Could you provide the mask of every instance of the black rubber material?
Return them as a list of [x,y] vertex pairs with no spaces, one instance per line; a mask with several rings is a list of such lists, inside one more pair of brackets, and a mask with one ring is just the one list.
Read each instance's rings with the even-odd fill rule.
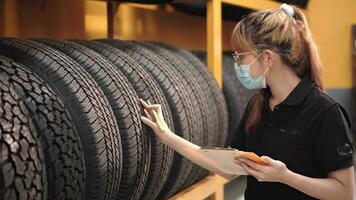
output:
[[217,110],[218,118],[216,121],[219,127],[218,135],[216,139],[216,143],[212,145],[217,146],[223,146],[223,140],[227,137],[228,119],[227,107],[223,93],[212,74],[210,72],[205,64],[194,55],[190,52],[182,49],[175,49],[175,53],[176,52],[184,57],[195,66],[195,67],[200,73],[209,86],[205,91],[209,93],[209,96],[213,96],[215,100],[215,106],[217,106]]
[[[224,98],[223,97],[215,79],[206,68],[203,63],[193,55],[190,52],[167,45],[163,44],[159,44],[169,50],[178,54],[182,56],[186,61],[190,63],[194,67],[189,71],[195,76],[198,81],[202,91],[203,91],[205,96],[210,98],[206,103],[213,114],[214,121],[213,124],[215,134],[214,134],[214,141],[207,146],[221,146],[219,140],[222,140],[221,134],[226,136],[227,120],[226,113],[226,105],[224,105],[225,102],[220,100]],[[188,187],[194,183],[209,175],[209,172],[206,170],[202,170],[198,173],[191,175],[183,187],[181,187],[179,191],[181,191]]]
[[207,100],[203,94],[198,83],[196,79],[191,72],[191,64],[187,62],[179,55],[175,53],[170,51],[159,44],[147,42],[136,42],[140,45],[156,53],[157,57],[169,64],[168,66],[177,71],[181,76],[181,77],[187,85],[184,85],[184,87],[189,94],[193,94],[190,96],[190,100],[193,104],[192,111],[198,117],[196,122],[197,126],[201,127],[200,132],[195,133],[196,140],[198,145],[206,145],[215,138],[210,136],[215,133],[211,131],[212,127],[210,123],[214,121],[213,120],[210,115],[209,109],[205,104]]
[[200,181],[210,175],[210,172],[208,170],[204,170],[201,174],[199,174],[196,178],[191,184],[190,186]]
[[40,139],[41,139],[42,148],[44,152],[47,175],[48,189],[48,199],[74,199],[72,200],[81,199],[84,194],[84,180],[85,176],[84,159],[80,140],[78,134],[73,126],[72,121],[63,104],[56,96],[53,90],[46,85],[46,84],[30,71],[24,67],[5,58],[0,56],[0,76],[13,85],[19,97],[25,104],[29,110]]
[[[192,104],[189,99],[189,95],[183,86],[182,79],[179,79],[179,73],[171,69],[166,63],[156,56],[155,52],[149,50],[139,45],[134,43],[115,40],[99,40],[113,46],[125,52],[146,69],[154,78],[159,84],[169,104],[174,122],[175,133],[184,138],[190,141],[194,141],[194,133],[198,132],[199,127],[194,124],[196,117],[194,113],[191,113]],[[174,168],[170,173],[165,185],[161,191],[160,195],[157,197],[160,199],[165,199],[174,194],[171,192],[176,190],[182,186],[192,167],[192,162],[181,156],[179,153],[175,152],[173,164]]]
[[64,103],[70,114],[81,139],[84,152],[86,173],[85,199],[114,199],[119,186],[121,155],[121,146],[119,130],[112,110],[109,105],[108,101],[96,82],[91,78],[89,74],[70,58],[63,54],[49,47],[33,41],[24,41],[8,38],[0,40],[0,52],[6,56],[23,65],[29,68],[34,72],[50,86]]
[[[202,78],[198,71],[195,69],[193,65],[180,55],[174,52],[169,50],[167,45],[160,44],[156,43],[141,42],[140,44],[149,49],[155,52],[160,55],[162,59],[166,60],[170,64],[169,66],[176,69],[189,84],[185,87],[188,93],[192,94],[191,99],[193,103],[193,112],[200,116],[199,120],[197,124],[203,128],[201,132],[197,132],[199,140],[198,140],[196,144],[202,146],[208,146],[214,143],[217,129],[213,128],[214,122],[217,118],[214,119],[215,114],[208,105],[211,105],[210,100],[213,104],[215,100],[211,98],[202,92],[205,87],[206,82]],[[181,188],[185,188],[191,185],[198,176],[203,173],[204,169],[199,166],[194,164],[192,169],[185,182],[177,191],[181,190]]]
[[29,118],[29,112],[22,101],[21,102],[14,90],[6,80],[6,76],[0,76],[0,149],[1,153],[0,166],[0,199],[5,200],[29,200],[34,199],[43,200],[47,199],[47,191],[46,171],[42,147],[35,128],[31,118]]
[[[209,107],[214,109],[216,114],[219,115],[214,117],[217,124],[219,128],[216,132],[218,134],[215,138],[217,142],[210,145],[213,146],[224,146],[225,141],[227,137],[228,123],[228,118],[227,107],[224,96],[215,79],[209,71],[204,63],[201,62],[196,56],[189,52],[185,50],[176,48],[169,48],[173,51],[181,55],[191,63],[200,74],[200,76],[204,79],[208,86],[203,90],[207,96],[211,96],[215,100]],[[203,170],[202,173],[198,174],[180,190],[182,190],[186,188],[209,175],[209,171]]]
[[[133,43],[135,43],[155,53],[155,56],[168,66],[177,77],[188,95],[187,97],[191,103],[190,111],[191,119],[197,127],[197,130],[193,134],[192,142],[199,145],[206,145],[208,140],[209,126],[207,120],[202,113],[204,109],[201,100],[201,92],[199,87],[198,89],[197,81],[193,78],[191,74],[187,73],[187,67],[174,55],[169,51],[152,43],[130,41]],[[190,179],[192,175],[199,174],[201,170],[199,166],[193,163],[193,166],[183,184],[181,183],[177,184],[177,182],[174,187],[165,186],[171,188],[171,194],[167,195],[168,197],[178,192]]]
[[[171,130],[174,132],[173,121],[168,103],[163,93],[158,84],[153,78],[151,74],[147,72],[145,68],[140,65],[126,54],[122,51],[104,43],[93,41],[75,41],[93,50],[94,50],[112,62],[127,78],[138,94],[142,99],[161,104],[163,110],[166,110],[163,113],[166,123]],[[150,169],[144,190],[140,199],[156,199],[166,181],[173,162],[173,149],[159,141],[149,127],[148,129],[148,133],[151,138],[151,156]]]
[[101,55],[82,45],[70,41],[42,40],[35,40],[50,46],[64,53],[73,59],[91,75],[97,82],[106,95],[113,110],[120,130],[123,157],[121,166],[122,172],[118,197],[120,199],[138,199],[143,191],[148,175],[150,159],[150,150],[148,133],[143,133],[140,117],[140,111],[139,98],[137,94],[126,78],[114,65]]

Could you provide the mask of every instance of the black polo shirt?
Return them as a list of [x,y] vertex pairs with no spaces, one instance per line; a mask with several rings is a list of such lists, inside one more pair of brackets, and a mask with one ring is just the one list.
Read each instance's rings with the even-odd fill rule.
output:
[[[240,150],[255,152],[259,156],[265,155],[277,160],[279,160],[286,164],[287,168],[296,173],[315,178],[326,178],[328,172],[339,169],[349,167],[353,165],[353,154],[351,128],[351,122],[344,108],[316,87],[315,83],[306,75],[292,91],[284,101],[274,107],[273,112],[269,106],[268,100],[271,95],[269,88],[263,89],[264,103],[261,118],[254,131],[246,135],[245,127],[245,123],[253,97],[250,100],[246,108],[237,130],[232,139],[231,146]],[[281,199],[286,200],[299,199],[315,199],[285,184],[274,182],[260,182],[252,176],[248,176],[247,181],[247,187],[245,193],[245,200],[266,199]]]

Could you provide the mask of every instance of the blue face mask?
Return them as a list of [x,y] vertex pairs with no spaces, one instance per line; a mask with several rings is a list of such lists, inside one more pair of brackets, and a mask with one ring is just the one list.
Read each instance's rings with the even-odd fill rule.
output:
[[255,58],[250,64],[240,65],[235,62],[235,72],[237,77],[243,86],[247,88],[248,89],[257,89],[266,88],[266,80],[265,75],[267,71],[268,71],[270,67],[268,67],[264,73],[258,77],[257,78],[253,78],[250,73],[250,67],[257,59],[261,54]]

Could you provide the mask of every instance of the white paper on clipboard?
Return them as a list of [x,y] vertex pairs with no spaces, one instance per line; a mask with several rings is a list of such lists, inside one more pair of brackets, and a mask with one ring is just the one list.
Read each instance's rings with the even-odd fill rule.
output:
[[242,167],[234,162],[234,157],[239,156],[244,152],[236,149],[229,148],[209,147],[202,147],[194,150],[197,152],[203,156],[204,156],[204,159],[208,159],[210,163],[214,164],[215,167],[228,174],[247,175],[247,174]]

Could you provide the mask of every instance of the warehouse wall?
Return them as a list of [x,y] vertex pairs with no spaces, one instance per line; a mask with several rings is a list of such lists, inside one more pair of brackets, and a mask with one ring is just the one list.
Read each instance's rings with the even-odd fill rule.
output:
[[0,30],[3,36],[12,37],[31,38],[35,37],[60,38],[85,38],[84,19],[84,3],[81,1],[63,0],[57,1],[59,0],[31,0],[27,1],[17,0],[0,0],[0,16],[1,23],[4,24]]
[[[352,88],[356,88],[355,80],[352,79],[355,77],[356,70],[352,68],[352,51],[354,42],[351,36],[352,24],[356,24],[356,1],[352,0],[344,0],[336,3],[332,0],[312,0],[308,5],[307,12],[313,34],[319,48],[322,61],[324,65],[324,82],[327,89],[327,93],[343,104],[349,110],[350,114],[352,105],[356,101],[356,97],[352,98]],[[354,112],[356,112],[356,108],[354,108]]]

